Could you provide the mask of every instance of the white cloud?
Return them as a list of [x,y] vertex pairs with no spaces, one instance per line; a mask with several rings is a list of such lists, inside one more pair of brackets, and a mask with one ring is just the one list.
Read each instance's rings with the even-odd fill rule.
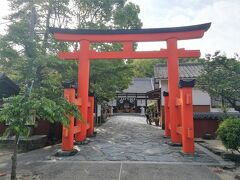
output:
[[[235,53],[240,53],[240,35],[239,31],[240,27],[240,18],[239,14],[240,10],[240,0],[140,0],[128,0],[134,3],[139,5],[141,10],[140,17],[142,19],[144,28],[149,28],[170,27],[190,25],[203,23],[208,22],[212,22],[212,26],[202,39],[196,40],[186,41],[179,42],[179,47],[182,47],[190,49],[200,49],[203,55],[206,53],[212,53],[217,50],[225,51],[228,55],[232,55]],[[7,22],[2,18],[9,13],[8,4],[7,0],[1,0],[0,23],[0,30],[0,34],[4,32],[5,26],[1,24],[2,23]],[[142,44],[139,48],[147,50],[154,49],[159,49],[162,45],[162,43],[160,47],[159,43],[155,43],[152,45],[148,43],[147,45]]]
[[[202,56],[207,53],[212,53],[218,50],[224,51],[231,56],[235,53],[240,53],[240,34],[238,31],[240,28],[240,18],[239,14],[240,10],[240,1],[238,0],[171,0],[167,1],[151,0],[130,0],[139,5],[141,10],[140,17],[142,19],[144,28],[148,28],[171,27],[191,25],[209,22],[213,22],[211,28],[207,31],[202,39],[196,40],[185,41],[179,42],[179,47],[191,49],[200,49],[202,52]],[[150,48],[156,49],[156,42],[154,45],[140,46],[141,49],[150,50]]]
[[4,16],[6,16],[7,15],[9,10],[8,5],[8,1],[6,0],[1,0],[1,6],[0,17],[0,21],[2,21]]
[[2,34],[6,31],[4,30],[6,27],[6,20],[4,18],[9,12],[8,4],[7,0],[1,0],[1,4],[0,17],[0,34]]
[[240,34],[238,31],[240,28],[240,18],[239,14],[240,10],[240,1],[233,0],[227,1],[216,1],[210,6],[206,7],[197,13],[194,17],[192,21],[194,23],[200,22],[200,23],[208,21],[213,23],[200,45],[203,52],[209,52],[211,53],[217,50],[225,51],[227,54],[232,55],[235,53],[240,53]]

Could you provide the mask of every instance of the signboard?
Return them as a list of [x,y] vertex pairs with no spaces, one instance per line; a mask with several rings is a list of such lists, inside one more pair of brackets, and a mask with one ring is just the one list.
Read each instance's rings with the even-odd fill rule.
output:
[[97,107],[97,117],[100,117],[101,115],[101,105],[98,104]]

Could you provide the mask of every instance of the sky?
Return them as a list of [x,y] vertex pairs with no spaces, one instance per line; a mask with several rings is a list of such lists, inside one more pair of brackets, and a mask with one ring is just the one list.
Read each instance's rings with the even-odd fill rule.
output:
[[[213,53],[218,50],[222,51],[228,56],[232,56],[236,53],[240,54],[240,0],[127,0],[139,5],[141,11],[139,16],[143,23],[143,28],[153,28],[170,27],[185,26],[211,22],[212,24],[209,30],[207,31],[202,39],[182,41],[178,43],[178,48],[195,49],[200,49],[203,57],[208,53]],[[166,47],[166,43],[140,43],[138,49],[139,50],[158,50]],[[8,14],[8,9],[7,0],[1,0],[0,19],[0,33],[4,33],[3,17]]]
[[[200,49],[203,57],[208,53],[213,53],[218,50],[225,52],[228,56],[232,56],[236,53],[240,54],[240,0],[131,0],[131,2],[139,5],[141,10],[140,14],[140,18],[143,23],[143,28],[153,28],[168,27],[185,26],[211,22],[212,24],[209,30],[207,31],[202,39],[182,41],[178,43],[178,48],[195,49]],[[154,47],[150,43],[148,46],[142,47],[147,50]],[[155,48],[159,48],[156,45]]]

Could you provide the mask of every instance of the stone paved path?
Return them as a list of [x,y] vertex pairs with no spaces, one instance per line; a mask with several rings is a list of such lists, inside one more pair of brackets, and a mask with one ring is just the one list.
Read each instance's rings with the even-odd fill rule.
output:
[[196,149],[196,153],[194,156],[190,155],[185,155],[181,153],[181,147],[174,147],[169,145],[170,139],[164,138],[163,134],[163,130],[158,127],[149,125],[146,124],[145,117],[131,116],[113,116],[110,120],[97,129],[97,136],[91,139],[91,141],[88,145],[84,145],[80,146],[80,150],[79,154],[73,157],[66,158],[70,160],[95,161],[144,161],[167,162],[184,162],[207,163],[217,163],[216,160],[197,148]]
[[[171,141],[163,137],[163,131],[158,127],[147,125],[144,117],[122,116],[114,116],[107,122],[97,129],[97,137],[91,138],[91,142],[87,145],[78,146],[80,152],[74,156],[70,157],[64,157],[58,158],[52,155],[60,148],[60,145],[52,146],[47,147],[19,155],[18,158],[18,175],[24,179],[47,180],[64,180],[68,179],[85,180],[144,180],[148,179],[155,180],[163,180],[167,179],[176,180],[188,180],[192,179],[197,180],[219,180],[219,178],[207,165],[219,164],[218,160],[204,151],[205,149],[197,148],[195,156],[187,155],[182,155],[180,147],[173,147],[167,144]],[[7,175],[0,178],[4,180],[9,179],[10,169],[11,162],[7,161],[0,163],[0,173],[7,173]]]

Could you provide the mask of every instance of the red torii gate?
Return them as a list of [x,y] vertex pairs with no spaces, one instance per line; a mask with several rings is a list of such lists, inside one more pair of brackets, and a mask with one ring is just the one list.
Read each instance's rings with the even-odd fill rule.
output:
[[[78,42],[80,43],[80,50],[72,52],[60,52],[58,55],[60,59],[69,60],[79,60],[78,73],[78,77],[77,100],[73,95],[73,91],[70,96],[75,98],[69,98],[69,90],[65,90],[65,95],[71,102],[75,102],[79,106],[84,122],[90,122],[88,116],[94,117],[88,113],[89,101],[88,90],[89,92],[89,76],[90,60],[117,59],[128,59],[165,58],[167,59],[168,69],[168,86],[169,96],[165,105],[165,110],[167,114],[165,135],[170,136],[172,143],[183,143],[183,153],[194,153],[194,137],[192,111],[192,96],[191,91],[192,83],[182,83],[180,91],[178,87],[179,81],[179,69],[178,71],[179,62],[178,58],[183,58],[200,57],[200,50],[193,50],[177,49],[177,40],[185,40],[201,38],[210,27],[211,23],[181,27],[165,28],[139,29],[104,30],[77,29],[79,30],[67,29],[51,28],[51,32],[54,34],[54,38],[59,41]],[[75,140],[80,142],[85,140],[87,135],[87,129],[93,129],[93,123],[90,124],[78,121],[76,128],[72,125],[69,130],[64,129],[62,150],[69,151],[73,149],[73,138],[75,133]],[[167,49],[162,49],[159,51],[142,51],[136,52],[133,48],[133,43],[138,42],[151,42],[154,41],[167,41]],[[115,43],[113,42],[122,43],[123,47],[122,51],[114,52],[97,52],[89,48],[91,43]]]

